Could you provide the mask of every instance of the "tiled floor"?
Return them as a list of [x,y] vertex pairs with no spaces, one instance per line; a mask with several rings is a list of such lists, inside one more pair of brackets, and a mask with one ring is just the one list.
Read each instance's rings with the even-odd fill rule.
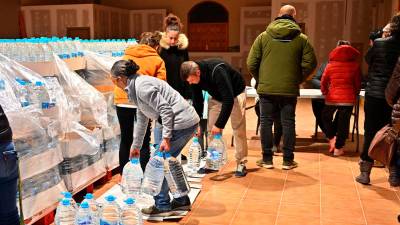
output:
[[[253,110],[249,110],[247,116],[248,126],[249,160],[248,166],[249,174],[244,178],[235,178],[232,172],[235,168],[235,163],[232,159],[234,151],[230,146],[228,150],[231,161],[223,170],[216,174],[209,174],[204,178],[202,191],[193,206],[193,210],[183,219],[179,221],[164,222],[163,224],[212,225],[220,224],[227,225],[235,224],[290,225],[382,225],[397,224],[397,216],[400,212],[400,188],[390,188],[387,182],[387,170],[374,168],[371,176],[372,185],[364,186],[357,183],[354,179],[358,174],[358,154],[354,153],[355,144],[351,142],[347,143],[345,157],[333,158],[327,154],[327,143],[313,143],[310,137],[313,133],[315,123],[310,104],[308,100],[300,100],[298,104],[296,130],[298,139],[296,147],[295,160],[299,163],[299,167],[290,171],[281,171],[282,157],[281,153],[274,158],[275,169],[271,170],[257,167],[255,163],[260,156],[260,142],[255,135],[256,117]],[[225,129],[224,139],[230,143],[230,137],[231,129],[229,125]],[[99,195],[113,184],[108,184],[95,192]],[[360,126],[362,132],[363,111],[361,106]]]

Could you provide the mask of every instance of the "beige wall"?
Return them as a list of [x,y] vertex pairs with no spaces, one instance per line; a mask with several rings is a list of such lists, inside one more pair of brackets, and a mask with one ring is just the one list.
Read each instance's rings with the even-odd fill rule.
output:
[[18,38],[19,36],[19,12],[20,4],[19,0],[2,0],[4,1],[0,1],[0,14],[3,19],[0,20],[0,38]]
[[[151,0],[147,1],[139,0],[102,0],[101,3],[107,5],[119,7],[129,9],[158,9],[165,8],[169,14],[170,11],[180,17],[185,26],[187,25],[188,21],[187,15],[191,8],[202,1],[194,0]],[[229,14],[229,46],[240,46],[240,8],[246,6],[264,6],[271,5],[271,0],[214,0],[224,6],[228,10]]]

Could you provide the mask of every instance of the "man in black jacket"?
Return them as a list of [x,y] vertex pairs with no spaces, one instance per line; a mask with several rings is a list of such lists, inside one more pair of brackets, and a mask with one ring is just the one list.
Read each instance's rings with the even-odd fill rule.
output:
[[244,80],[240,73],[234,69],[227,63],[219,59],[207,59],[205,60],[184,62],[181,67],[181,79],[192,85],[193,95],[193,104],[200,117],[203,110],[203,101],[202,90],[207,91],[211,97],[208,106],[209,111],[208,120],[208,130],[212,135],[221,134],[230,116],[231,120],[235,144],[235,156],[237,163],[237,168],[235,174],[238,178],[246,175],[246,168],[245,166],[248,148],[247,150],[246,124],[245,111],[246,102],[245,85]]
[[18,178],[17,155],[12,140],[12,131],[9,125],[8,120],[0,104],[0,197],[1,201],[0,206],[0,224],[9,225],[18,225],[19,221],[18,210],[16,206],[17,180]]

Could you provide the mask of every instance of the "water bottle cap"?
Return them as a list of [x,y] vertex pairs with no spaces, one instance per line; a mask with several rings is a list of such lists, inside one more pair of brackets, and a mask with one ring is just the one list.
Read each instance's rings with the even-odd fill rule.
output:
[[198,143],[199,142],[198,137],[194,137],[193,140],[193,142]]
[[220,134],[215,134],[214,137],[216,139],[221,139],[222,135]]
[[162,157],[163,157],[163,153],[159,151],[157,151],[156,154],[157,156]]
[[93,199],[94,197],[92,193],[88,193],[85,195],[85,199]]
[[116,197],[112,195],[109,195],[105,197],[106,201],[111,202],[115,201],[116,199]]
[[69,206],[70,205],[70,201],[71,200],[67,199],[64,198],[61,203],[62,203],[63,206]]
[[169,153],[165,153],[165,157],[168,158],[172,157],[171,156],[171,154]]
[[72,198],[72,194],[69,192],[62,192],[62,193],[64,196],[64,198]]
[[129,161],[133,164],[139,164],[139,158],[133,158]]
[[88,202],[85,201],[81,203],[80,206],[81,208],[85,209],[89,208],[89,206]]
[[43,83],[40,81],[36,81],[35,84],[35,86],[43,86]]
[[127,198],[125,201],[126,204],[131,205],[132,205],[136,202],[135,199],[131,198]]

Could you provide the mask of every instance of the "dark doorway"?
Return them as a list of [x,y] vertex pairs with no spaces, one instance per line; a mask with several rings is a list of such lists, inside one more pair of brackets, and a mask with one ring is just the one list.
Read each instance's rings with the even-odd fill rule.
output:
[[191,51],[227,51],[228,47],[229,39],[229,32],[228,28],[229,14],[225,7],[218,3],[210,1],[206,1],[196,5],[190,10],[188,15],[189,25],[188,33],[190,42],[189,47]]

